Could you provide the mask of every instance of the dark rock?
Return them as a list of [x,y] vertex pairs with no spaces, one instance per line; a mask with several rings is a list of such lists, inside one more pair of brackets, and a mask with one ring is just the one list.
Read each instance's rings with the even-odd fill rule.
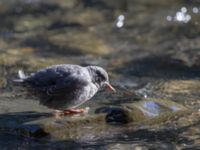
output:
[[127,115],[125,111],[121,109],[116,109],[112,111],[110,112],[112,113],[107,114],[106,118],[106,122],[109,124],[125,124],[129,122],[128,116]]
[[45,132],[41,126],[34,124],[30,124],[32,125],[24,125],[20,126],[16,129],[19,134],[23,136],[29,137],[40,138],[48,136],[49,134]]
[[98,114],[99,113],[105,113],[107,114],[105,118],[106,122],[109,124],[125,124],[129,122],[130,121],[127,111],[121,108],[113,107],[102,107],[98,109],[94,112]]

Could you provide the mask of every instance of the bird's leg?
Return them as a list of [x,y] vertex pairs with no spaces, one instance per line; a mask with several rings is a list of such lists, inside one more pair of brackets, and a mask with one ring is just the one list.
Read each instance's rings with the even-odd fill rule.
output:
[[87,108],[78,109],[70,108],[71,109],[61,110],[55,110],[55,112],[53,114],[54,117],[58,119],[61,119],[61,116],[70,115],[72,115],[84,113],[88,113],[89,109],[89,107],[85,107]]
[[77,109],[72,108],[64,110],[63,109],[63,114],[66,115],[72,115],[84,113],[88,113],[89,109],[89,107],[85,107],[87,108]]
[[54,117],[58,119],[61,119],[61,116],[72,115],[74,115],[84,113],[88,113],[88,112],[90,108],[88,107],[79,109],[71,108],[63,110],[55,110],[53,114]]

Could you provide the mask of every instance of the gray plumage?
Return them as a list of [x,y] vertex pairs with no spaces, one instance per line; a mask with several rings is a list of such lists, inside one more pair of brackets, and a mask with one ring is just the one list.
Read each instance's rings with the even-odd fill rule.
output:
[[90,66],[84,67],[77,65],[71,65],[64,64],[60,65],[56,65],[52,66],[42,69],[35,73],[30,75],[31,76],[26,76],[21,69],[18,73],[19,79],[13,80],[19,83],[27,88],[29,92],[34,93],[32,94],[39,98],[40,103],[54,109],[61,109],[74,108],[82,104],[93,97],[98,90],[104,83],[108,83],[109,81],[107,72],[103,68],[96,66]]

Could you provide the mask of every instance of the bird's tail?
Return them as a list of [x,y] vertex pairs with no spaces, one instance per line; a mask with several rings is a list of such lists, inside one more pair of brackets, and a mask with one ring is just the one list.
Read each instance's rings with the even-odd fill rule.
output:
[[18,83],[22,83],[26,78],[27,80],[28,75],[27,77],[24,72],[21,70],[19,70],[18,73],[18,79],[14,79],[13,81]]

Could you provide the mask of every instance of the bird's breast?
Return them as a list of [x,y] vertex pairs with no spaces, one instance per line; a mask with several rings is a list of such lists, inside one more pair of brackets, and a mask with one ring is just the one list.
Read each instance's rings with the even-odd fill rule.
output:
[[88,99],[91,99],[97,92],[99,88],[94,84],[92,82],[89,87],[89,90]]

